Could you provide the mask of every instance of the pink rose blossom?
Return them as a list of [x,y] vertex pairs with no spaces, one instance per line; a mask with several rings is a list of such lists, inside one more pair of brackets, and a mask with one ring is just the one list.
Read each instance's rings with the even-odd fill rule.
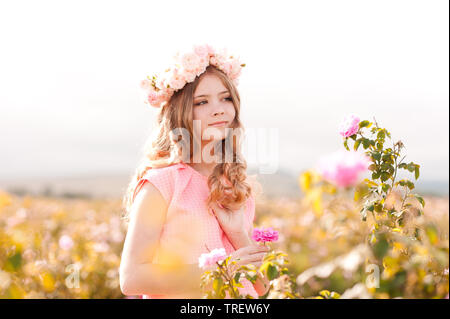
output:
[[228,256],[227,255],[224,248],[219,248],[217,249],[213,249],[211,252],[207,253],[201,255],[198,260],[199,264],[199,267],[204,269],[215,264],[217,262],[226,258]]
[[207,50],[209,55],[214,55],[215,53],[215,49],[211,46],[207,44],[205,46]]
[[151,85],[151,82],[147,79],[145,79],[141,81],[140,85],[141,89],[145,90],[149,90],[149,89]]
[[208,53],[208,48],[206,46],[202,46],[196,45],[198,46],[194,46],[194,51],[200,58],[204,58],[208,56],[209,52]]
[[183,88],[186,83],[186,79],[185,79],[183,74],[178,69],[174,69],[172,73],[172,77],[168,83],[173,89],[178,90],[182,88]]
[[70,250],[74,245],[74,243],[71,237],[67,235],[64,235],[60,237],[59,241],[59,245],[61,249],[66,250]]
[[231,72],[232,65],[231,63],[227,61],[228,62],[225,62],[222,66],[223,70],[226,74],[230,74]]
[[252,239],[258,242],[270,242],[277,241],[278,239],[278,232],[274,230],[271,228],[263,229],[265,228],[254,228],[253,230]]
[[186,70],[191,71],[195,69],[198,65],[200,61],[200,57],[197,54],[193,53],[186,53],[181,57],[181,61],[182,65]]
[[340,134],[344,137],[348,137],[354,135],[358,131],[360,119],[356,115],[352,114],[351,114],[346,117],[343,120],[339,126],[339,130],[338,128],[339,134]]
[[346,187],[355,185],[358,181],[358,177],[360,173],[366,171],[371,163],[370,158],[364,154],[353,151],[346,151],[340,150],[320,159],[318,165],[318,172],[328,181],[335,184],[340,187]]
[[153,106],[158,107],[159,98],[158,93],[152,90],[148,93],[147,98],[148,103]]
[[217,57],[214,56],[210,58],[210,64],[214,66],[216,66],[218,64],[218,60]]
[[183,73],[185,80],[189,83],[194,81],[197,75],[195,75],[197,74],[193,72],[189,72],[187,71]]
[[200,66],[194,70],[194,72],[196,76],[200,76],[201,74],[205,72],[206,68],[207,67],[202,66]]

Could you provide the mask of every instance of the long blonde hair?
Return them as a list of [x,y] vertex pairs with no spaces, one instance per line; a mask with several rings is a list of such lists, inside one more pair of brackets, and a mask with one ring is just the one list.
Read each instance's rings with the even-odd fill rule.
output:
[[[219,143],[223,144],[216,149],[221,160],[214,168],[212,173],[208,178],[208,185],[210,192],[206,202],[208,206],[214,201],[226,208],[235,209],[243,205],[252,193],[252,185],[256,185],[255,181],[249,182],[246,174],[247,164],[241,153],[241,146],[244,129],[240,120],[240,96],[235,86],[224,72],[212,66],[208,66],[204,72],[192,82],[188,83],[180,90],[174,93],[168,103],[164,105],[158,114],[156,121],[156,127],[146,144],[144,148],[144,155],[131,179],[123,199],[125,213],[122,218],[128,220],[129,214],[134,198],[134,194],[140,180],[149,169],[168,166],[182,161],[191,160],[192,156],[188,159],[180,155],[180,146],[189,141],[191,150],[188,154],[192,154],[193,144],[201,141],[193,141],[193,111],[194,93],[201,79],[207,74],[212,74],[218,77],[230,93],[235,110],[235,117],[230,126],[236,139],[230,134]],[[179,141],[170,133],[177,128],[185,128],[185,132],[189,132],[189,136],[185,136]],[[225,160],[225,154],[232,154],[232,162]],[[231,142],[224,142],[231,137]]]

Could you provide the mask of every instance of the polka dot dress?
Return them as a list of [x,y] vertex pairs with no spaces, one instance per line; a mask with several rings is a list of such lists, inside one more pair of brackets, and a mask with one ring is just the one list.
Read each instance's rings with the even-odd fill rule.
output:
[[[228,255],[235,250],[228,238],[221,228],[215,216],[208,209],[206,202],[209,190],[206,177],[184,162],[180,162],[166,167],[149,169],[139,182],[134,195],[135,196],[146,182],[150,182],[158,189],[168,205],[166,219],[160,237],[159,245],[153,260],[156,264],[168,264],[176,262],[181,262],[189,264],[198,264],[198,259],[201,254],[206,253],[216,248],[224,248]],[[255,202],[252,195],[247,201],[246,220],[246,226],[247,231],[251,230],[255,215]],[[246,279],[240,279],[244,288],[238,288],[241,294],[250,294],[255,298],[259,298],[252,284]],[[164,298],[170,298],[170,295],[142,295],[143,299]]]

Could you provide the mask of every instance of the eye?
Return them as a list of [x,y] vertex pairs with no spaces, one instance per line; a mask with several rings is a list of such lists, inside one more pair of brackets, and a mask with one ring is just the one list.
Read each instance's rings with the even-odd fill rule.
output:
[[[207,101],[201,101],[194,104],[195,105],[202,105],[202,103],[207,103]],[[232,102],[233,101],[231,95],[230,97],[227,97],[224,99]]]

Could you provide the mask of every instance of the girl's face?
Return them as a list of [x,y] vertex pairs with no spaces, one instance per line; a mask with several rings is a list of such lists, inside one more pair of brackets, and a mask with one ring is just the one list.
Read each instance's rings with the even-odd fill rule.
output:
[[[235,117],[235,110],[230,93],[217,76],[213,75],[207,74],[200,81],[194,93],[193,120],[199,120],[201,124],[201,133],[197,131],[197,136],[202,138],[202,142],[214,140],[223,140],[226,136],[226,128],[230,127]],[[212,125],[217,122],[227,122],[217,125]],[[196,126],[194,124],[194,130],[196,130]]]

